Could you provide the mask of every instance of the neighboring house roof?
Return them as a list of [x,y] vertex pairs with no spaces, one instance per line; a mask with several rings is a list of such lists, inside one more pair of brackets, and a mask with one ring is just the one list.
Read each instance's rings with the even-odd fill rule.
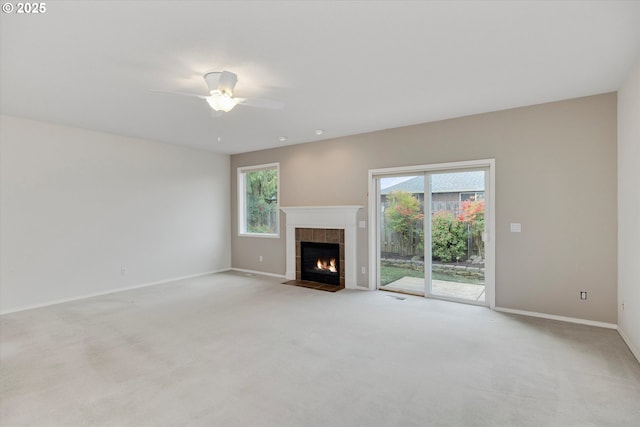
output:
[[[470,172],[461,172],[437,174],[432,175],[432,193],[438,193],[461,192],[469,192],[484,191],[484,172],[480,171],[472,171]],[[397,190],[405,191],[414,194],[420,194],[424,193],[424,176],[421,175],[385,188],[381,189],[381,194],[385,195]]]

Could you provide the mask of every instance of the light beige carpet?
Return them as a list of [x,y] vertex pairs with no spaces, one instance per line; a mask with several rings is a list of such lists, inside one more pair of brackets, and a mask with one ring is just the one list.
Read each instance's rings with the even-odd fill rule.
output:
[[2,316],[0,320],[0,426],[511,426],[637,426],[640,419],[640,366],[616,331],[498,313],[485,308],[408,296],[402,301],[383,292],[347,291],[331,293],[280,284],[282,279],[224,273]]

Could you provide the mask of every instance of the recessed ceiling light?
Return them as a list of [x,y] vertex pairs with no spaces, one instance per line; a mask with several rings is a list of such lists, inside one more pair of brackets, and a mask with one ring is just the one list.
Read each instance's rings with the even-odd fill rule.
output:
[[322,129],[316,129],[315,132],[316,135],[322,135],[324,132],[324,130]]
[[287,139],[287,137],[283,136],[281,136],[278,138],[280,142],[285,142]]

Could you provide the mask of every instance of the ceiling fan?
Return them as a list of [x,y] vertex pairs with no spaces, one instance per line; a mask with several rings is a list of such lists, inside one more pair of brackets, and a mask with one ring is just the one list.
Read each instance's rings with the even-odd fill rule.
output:
[[209,91],[209,95],[201,95],[189,93],[170,91],[155,91],[157,92],[196,97],[206,100],[210,107],[212,108],[215,115],[220,115],[224,112],[229,112],[237,105],[242,105],[260,108],[275,109],[281,109],[285,106],[282,102],[265,99],[250,99],[234,97],[233,92],[238,79],[236,74],[228,71],[222,71],[220,72],[210,72],[204,75],[204,79]]

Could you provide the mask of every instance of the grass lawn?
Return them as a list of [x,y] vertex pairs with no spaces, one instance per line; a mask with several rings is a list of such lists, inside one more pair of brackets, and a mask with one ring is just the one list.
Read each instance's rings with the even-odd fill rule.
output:
[[387,284],[400,279],[404,277],[415,277],[424,278],[424,271],[388,266],[381,266],[380,271],[380,285],[383,286]]
[[[405,268],[382,265],[380,269],[380,285],[383,286],[400,279],[404,277],[413,277],[424,278],[424,272],[419,270],[409,269]],[[458,276],[449,275],[441,273],[433,273],[432,278],[435,280],[441,280],[461,283],[476,284],[484,285],[484,280],[469,278]]]

